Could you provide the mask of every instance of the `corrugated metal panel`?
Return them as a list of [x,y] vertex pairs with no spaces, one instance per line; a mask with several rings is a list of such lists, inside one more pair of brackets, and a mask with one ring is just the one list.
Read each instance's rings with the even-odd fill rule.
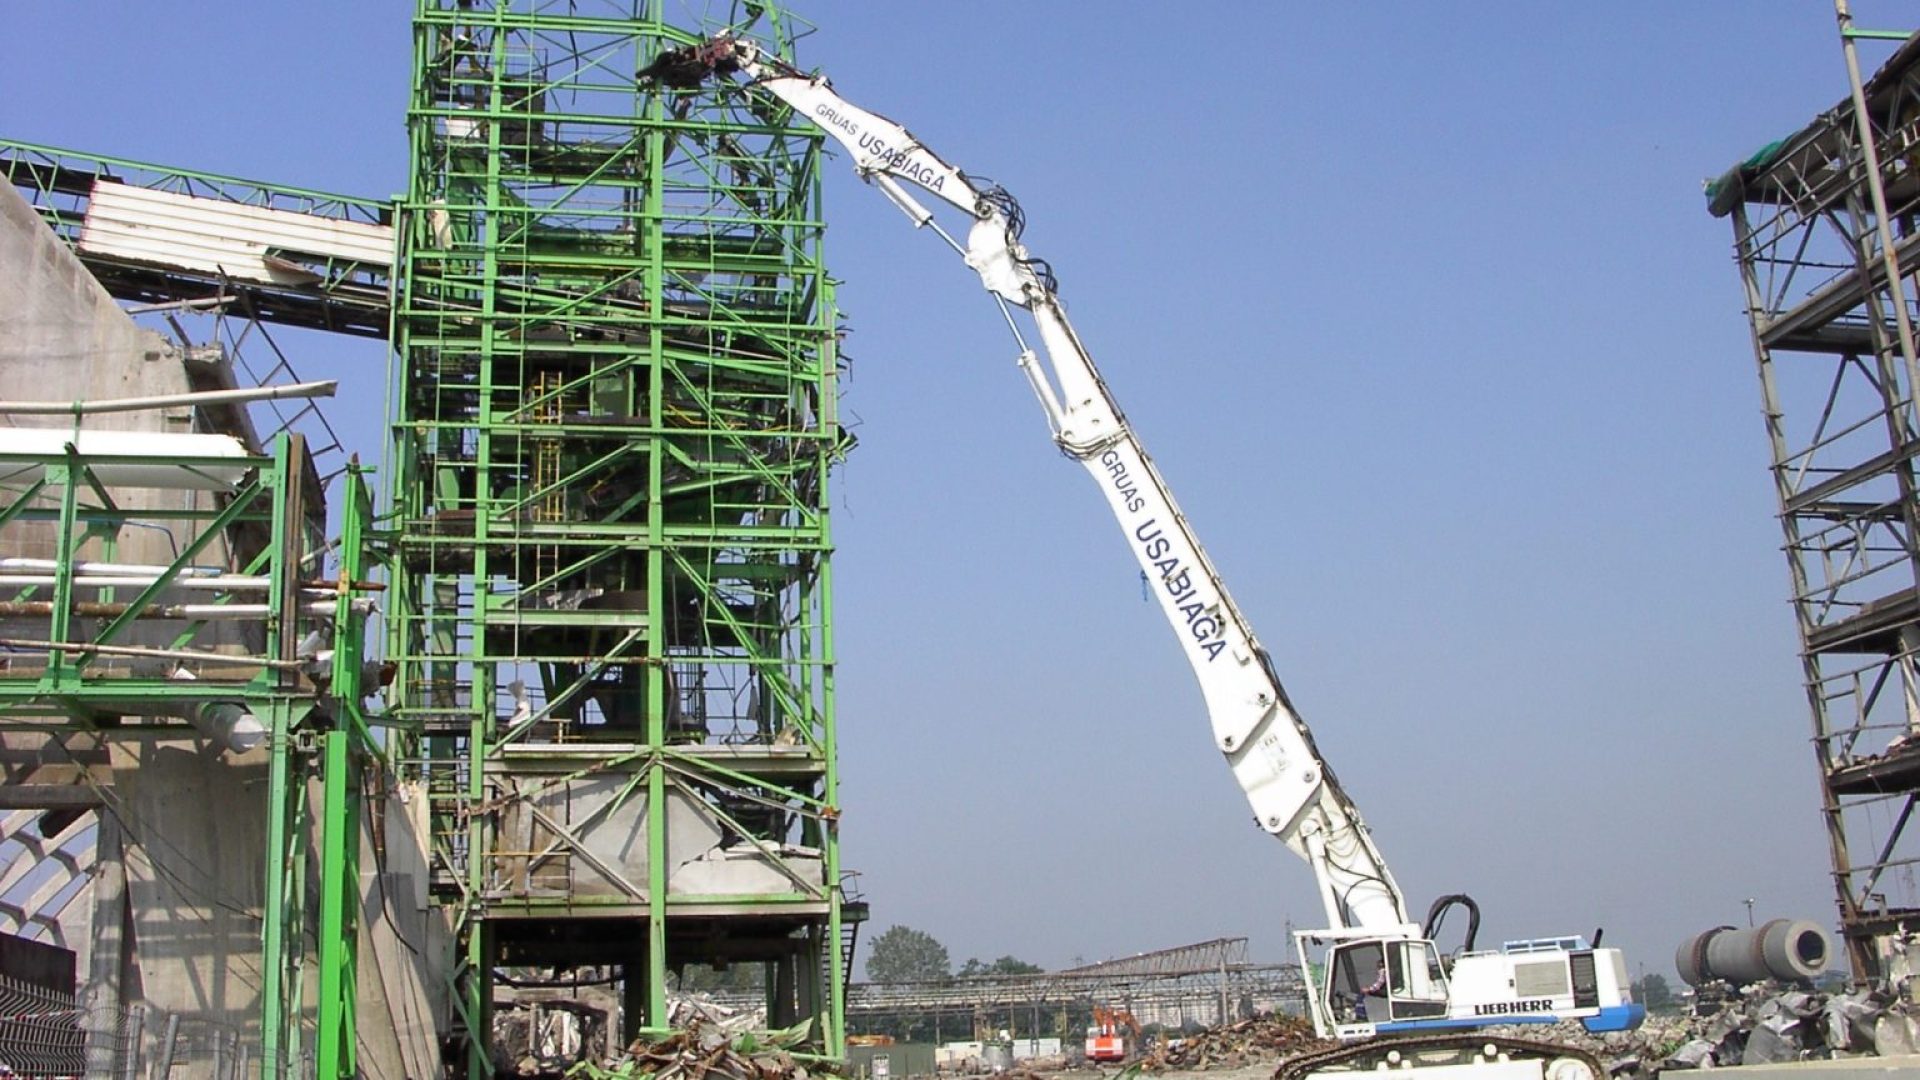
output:
[[317,276],[297,264],[302,259],[350,261],[386,268],[391,262],[393,230],[388,226],[346,221],[152,190],[111,182],[94,183],[77,245],[81,253],[213,274],[267,284],[313,283]]

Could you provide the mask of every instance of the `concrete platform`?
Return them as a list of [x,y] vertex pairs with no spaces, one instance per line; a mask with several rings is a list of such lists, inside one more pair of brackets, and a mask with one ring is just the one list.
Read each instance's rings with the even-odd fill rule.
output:
[[1719,1067],[1710,1070],[1716,1076],[1734,1073],[1758,1076],[1806,1077],[1821,1080],[1864,1080],[1893,1077],[1920,1077],[1920,1054],[1879,1057],[1861,1057],[1764,1065]]

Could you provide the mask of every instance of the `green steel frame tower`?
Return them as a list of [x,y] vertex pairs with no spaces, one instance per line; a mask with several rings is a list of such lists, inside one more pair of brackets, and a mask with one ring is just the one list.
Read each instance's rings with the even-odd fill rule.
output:
[[[812,1019],[817,1050],[842,1053],[843,928],[837,847],[828,509],[828,471],[844,447],[836,412],[836,306],[822,261],[818,174],[822,135],[803,120],[730,86],[685,86],[660,58],[718,28],[670,26],[660,0],[417,0],[409,128],[412,162],[395,274],[392,501],[395,547],[388,629],[395,715],[414,731],[434,810],[434,895],[448,913],[456,952],[449,988],[471,1075],[490,1074],[483,1047],[496,976],[504,969],[617,968],[625,990],[625,1034],[666,1027],[667,974],[689,964],[764,963],[772,1024]],[[729,24],[790,56],[793,26],[771,4],[739,3]]]

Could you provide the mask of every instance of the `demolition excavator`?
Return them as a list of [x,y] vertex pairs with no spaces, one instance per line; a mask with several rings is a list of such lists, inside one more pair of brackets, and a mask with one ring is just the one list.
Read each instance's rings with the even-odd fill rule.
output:
[[1092,1023],[1087,1027],[1083,1053],[1087,1061],[1098,1063],[1118,1063],[1124,1061],[1140,1049],[1140,1024],[1129,1010],[1096,1005],[1091,1012]]
[[[766,117],[783,104],[816,124],[846,149],[860,178],[877,188],[918,227],[934,232],[975,272],[1014,335],[1018,359],[1059,449],[1086,469],[1104,496],[1201,686],[1215,741],[1261,827],[1306,861],[1313,870],[1329,927],[1294,934],[1316,1030],[1341,1046],[1287,1062],[1282,1079],[1373,1068],[1412,1068],[1431,1080],[1458,1073],[1479,1079],[1600,1080],[1606,1073],[1590,1054],[1552,1041],[1485,1031],[1488,1026],[1578,1021],[1594,1032],[1637,1026],[1645,1012],[1632,998],[1622,952],[1573,936],[1511,942],[1499,949],[1475,949],[1478,910],[1465,895],[1443,897],[1419,925],[1356,809],[1290,703],[1272,664],[1066,316],[1052,267],[1024,247],[1022,208],[1005,189],[968,175],[932,152],[903,126],[843,99],[823,76],[805,74],[746,38],[725,34],[656,57],[643,76],[674,89],[725,79]],[[1468,911],[1467,943],[1446,954],[1432,940],[1435,923],[1456,907]],[[965,227],[947,228],[925,200],[943,204]]]

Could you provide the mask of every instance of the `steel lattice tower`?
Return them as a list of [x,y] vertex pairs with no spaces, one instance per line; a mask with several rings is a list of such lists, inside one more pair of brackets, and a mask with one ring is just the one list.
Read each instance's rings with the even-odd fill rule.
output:
[[1867,978],[1883,970],[1885,940],[1920,918],[1920,889],[1912,875],[1920,856],[1909,822],[1920,799],[1920,421],[1915,400],[1920,374],[1914,331],[1920,204],[1909,149],[1920,136],[1920,38],[1907,41],[1872,79],[1862,83],[1852,41],[1890,34],[1854,30],[1841,5],[1841,27],[1853,94],[1800,130],[1767,146],[1708,186],[1711,211],[1733,223],[1734,251],[1749,317],[1796,613],[1839,919],[1856,977]]
[[[772,1024],[813,1017],[820,1051],[840,1054],[844,968],[836,822],[828,474],[844,444],[836,413],[836,305],[821,259],[820,132],[727,86],[672,86],[644,74],[655,59],[716,29],[669,26],[662,4],[642,0],[418,0],[414,23],[410,185],[400,216],[390,468],[395,557],[388,633],[396,711],[417,729],[434,812],[434,895],[453,926],[455,1030],[485,1032],[494,974],[503,968],[619,965],[624,977],[627,1033],[666,1026],[666,975],[683,964],[766,963]],[[790,57],[790,19],[767,4],[739,3],[731,24]],[[468,1038],[470,1075],[490,1074],[481,1038]]]

